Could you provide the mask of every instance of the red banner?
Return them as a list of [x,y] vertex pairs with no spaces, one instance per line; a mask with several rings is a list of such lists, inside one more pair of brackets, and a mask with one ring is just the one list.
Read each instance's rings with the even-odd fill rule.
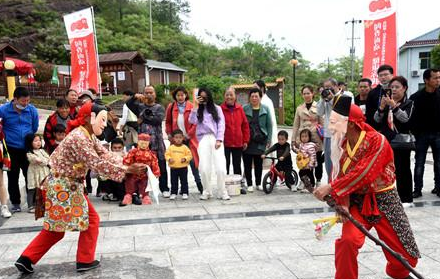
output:
[[100,91],[99,80],[97,51],[96,46],[92,9],[90,8],[64,16],[65,23],[69,40],[71,51],[71,88],[76,90],[78,92],[91,88],[95,89],[98,93]]
[[370,14],[373,20],[364,20],[365,34],[365,48],[363,70],[363,77],[369,78],[373,81],[373,87],[379,83],[377,72],[378,69],[381,65],[386,64],[391,65],[396,72],[397,70],[397,55],[396,14],[394,4],[389,0],[376,0],[370,2],[369,7]]

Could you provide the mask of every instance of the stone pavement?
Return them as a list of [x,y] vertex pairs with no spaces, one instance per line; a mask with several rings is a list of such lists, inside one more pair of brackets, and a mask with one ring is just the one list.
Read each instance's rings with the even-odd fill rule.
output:
[[[322,241],[315,240],[312,220],[333,215],[326,205],[316,200],[309,194],[291,192],[286,188],[276,188],[270,196],[260,192],[234,197],[229,201],[214,200],[200,201],[191,175],[189,175],[191,199],[172,201],[160,198],[160,205],[118,207],[117,203],[104,202],[93,195],[91,199],[101,217],[101,227],[96,254],[102,264],[101,268],[79,275],[75,270],[75,259],[78,233],[66,233],[65,238],[53,247],[35,267],[35,274],[27,277],[32,278],[174,278],[196,279],[274,278],[334,278],[334,241],[340,233],[341,225],[336,225]],[[425,179],[426,185],[421,199],[417,199],[414,207],[406,209],[422,255],[417,270],[427,278],[440,278],[440,236],[437,232],[440,228],[440,198],[429,193],[433,186],[432,158],[428,158]],[[0,219],[0,278],[21,278],[13,264],[23,250],[41,228],[41,220],[35,222],[32,215],[23,211],[8,219]],[[380,249],[367,239],[359,257],[359,278],[370,279],[388,278],[384,272],[386,261]]]
[[[340,233],[341,226],[337,225],[322,241],[315,240],[312,220],[333,215],[324,204],[314,199],[310,194],[292,193],[286,188],[276,188],[270,196],[260,192],[234,197],[229,201],[212,200],[200,201],[192,182],[190,199],[186,201],[161,199],[159,205],[118,207],[116,203],[104,202],[93,196],[92,200],[101,217],[101,229],[96,253],[102,264],[101,268],[82,274],[77,274],[74,267],[78,233],[67,233],[64,239],[54,246],[35,268],[35,273],[31,278],[175,278],[202,279],[215,278],[221,279],[232,278],[332,278],[334,271],[334,240]],[[407,209],[423,257],[417,268],[426,278],[440,278],[440,235],[435,231],[440,230],[440,199],[429,193],[433,186],[432,170],[427,166],[426,185],[423,198],[416,201],[415,207]],[[20,278],[12,264],[41,227],[41,221],[34,221],[32,214],[21,212],[2,222],[0,229],[0,278]],[[360,268],[360,278],[374,279],[387,278],[384,272],[386,262],[381,250],[368,239],[359,256]]]

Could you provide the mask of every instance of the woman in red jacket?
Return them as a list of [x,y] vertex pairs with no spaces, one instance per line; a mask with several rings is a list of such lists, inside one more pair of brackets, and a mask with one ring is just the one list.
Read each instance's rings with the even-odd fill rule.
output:
[[198,164],[199,158],[197,150],[198,146],[198,141],[195,134],[196,129],[196,125],[189,123],[189,115],[193,107],[193,103],[189,102],[188,103],[189,95],[187,91],[184,87],[177,87],[172,93],[173,99],[175,101],[168,105],[166,112],[166,132],[171,143],[172,141],[172,137],[171,135],[174,130],[179,129],[183,131],[185,138],[184,143],[190,148],[193,158],[190,163],[191,169],[198,189],[202,194],[203,188],[198,169]]
[[229,174],[230,158],[232,153],[232,161],[234,174],[242,175],[241,168],[242,151],[246,149],[250,138],[249,125],[247,118],[241,105],[236,102],[236,96],[235,89],[229,86],[224,95],[225,101],[221,106],[225,119],[225,129],[224,142],[227,174]]

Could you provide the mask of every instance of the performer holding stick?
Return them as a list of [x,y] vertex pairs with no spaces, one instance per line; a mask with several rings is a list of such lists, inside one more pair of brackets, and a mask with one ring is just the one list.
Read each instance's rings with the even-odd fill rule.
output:
[[32,241],[14,264],[20,272],[27,274],[34,271],[32,265],[37,263],[49,249],[64,237],[65,231],[80,231],[76,259],[76,267],[78,272],[90,270],[99,266],[99,261],[95,260],[95,252],[99,229],[99,216],[84,192],[84,182],[87,171],[90,169],[98,174],[120,182],[127,173],[139,174],[146,171],[146,164],[133,164],[129,166],[124,166],[120,157],[113,154],[103,147],[97,137],[102,134],[107,122],[107,112],[105,107],[96,103],[87,102],[81,107],[75,120],[69,122],[68,127],[71,131],[52,154],[49,161],[51,169],[49,175],[42,184],[42,190],[46,193],[44,207],[45,211],[43,229]]
[[[367,124],[360,108],[351,104],[351,99],[342,96],[335,100],[333,110],[330,116],[329,130],[332,134],[332,152],[331,156],[333,165],[332,183],[318,187],[314,192],[315,197],[321,200],[328,200],[328,194],[336,201],[339,213],[343,210],[350,213],[355,220],[368,230],[374,227],[380,239],[390,248],[404,257],[411,267],[415,267],[420,256],[409,222],[395,188],[395,170],[392,150],[384,136],[377,132]],[[347,215],[340,214],[343,221],[342,235],[335,243],[335,253],[336,279],[353,279],[358,278],[358,268],[357,255],[365,240],[365,235],[351,222],[347,222]],[[387,261],[386,272],[390,277],[397,279],[414,278],[409,275],[410,271],[387,249],[383,249]]]

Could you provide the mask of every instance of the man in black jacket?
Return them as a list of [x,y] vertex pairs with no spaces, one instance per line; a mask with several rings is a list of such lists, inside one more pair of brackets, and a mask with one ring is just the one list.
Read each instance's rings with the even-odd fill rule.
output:
[[440,70],[436,69],[426,69],[423,74],[423,78],[426,86],[409,97],[414,103],[414,109],[411,121],[411,129],[416,138],[415,170],[414,171],[414,188],[413,197],[417,198],[422,196],[424,168],[428,148],[431,146],[434,163],[434,179],[435,183],[434,188],[431,193],[436,194],[440,197],[440,109],[440,93],[439,89],[440,83]]
[[377,130],[379,129],[378,123],[374,121],[374,115],[378,108],[380,103],[381,98],[383,95],[388,93],[388,87],[389,83],[393,77],[394,69],[389,65],[384,64],[379,67],[377,71],[379,83],[374,89],[369,92],[366,102],[366,122],[371,126]]

